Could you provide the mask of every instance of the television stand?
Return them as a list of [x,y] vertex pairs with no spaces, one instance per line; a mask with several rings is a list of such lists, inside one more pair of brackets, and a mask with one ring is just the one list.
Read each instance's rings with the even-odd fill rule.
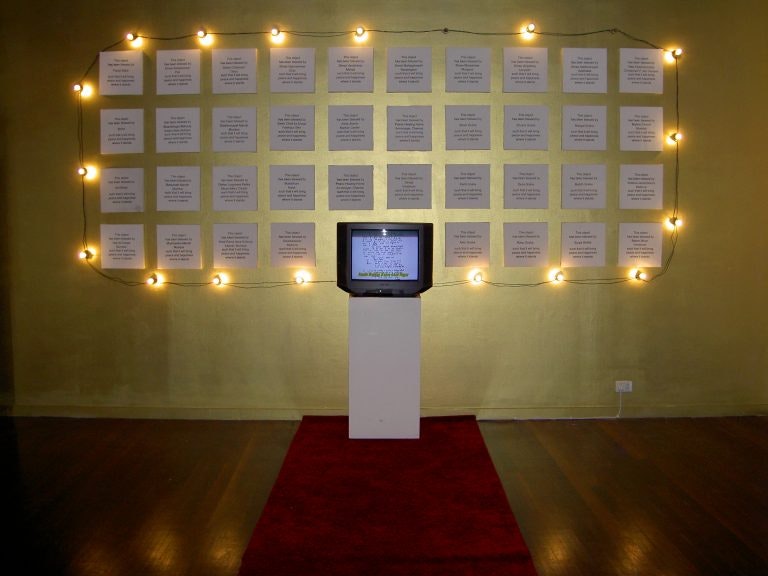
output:
[[349,439],[420,438],[420,388],[421,298],[417,297],[349,297]]

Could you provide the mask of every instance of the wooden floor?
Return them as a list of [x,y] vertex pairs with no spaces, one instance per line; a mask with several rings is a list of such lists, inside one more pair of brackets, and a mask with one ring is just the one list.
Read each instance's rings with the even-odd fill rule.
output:
[[[18,574],[235,576],[243,552],[298,424],[294,422],[245,422],[0,418],[0,471],[3,481],[0,517],[10,536],[2,536],[3,574],[14,557],[25,567]],[[480,426],[540,575],[768,575],[768,418],[742,418],[483,422]]]

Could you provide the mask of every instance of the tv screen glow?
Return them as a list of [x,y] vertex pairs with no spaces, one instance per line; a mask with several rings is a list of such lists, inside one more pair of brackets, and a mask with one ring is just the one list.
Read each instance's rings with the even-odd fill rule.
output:
[[394,230],[383,228],[379,230],[354,229],[351,233],[351,276],[352,280],[375,281],[384,280],[399,281],[418,280],[419,258],[419,230]]
[[433,225],[428,223],[354,222],[356,223],[337,223],[337,286],[354,296],[405,297],[417,296],[432,287]]

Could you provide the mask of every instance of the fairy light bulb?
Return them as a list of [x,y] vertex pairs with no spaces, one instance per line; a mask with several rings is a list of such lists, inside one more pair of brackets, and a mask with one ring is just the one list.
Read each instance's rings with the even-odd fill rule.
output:
[[134,32],[130,32],[126,35],[126,39],[129,43],[132,48],[138,48],[142,46],[143,42],[142,37],[138,33]]
[[223,273],[220,273],[215,275],[212,279],[212,283],[214,286],[221,287],[227,284],[228,283],[228,279],[227,275]]
[[87,168],[83,166],[82,166],[78,168],[77,173],[79,175],[82,177],[83,177],[87,176],[88,172]]
[[93,259],[95,255],[95,251],[89,248],[87,248],[80,251],[78,255],[81,260],[89,260]]
[[197,33],[198,41],[202,46],[209,46],[213,44],[213,36],[204,29],[200,29]]
[[354,34],[354,38],[356,42],[360,43],[365,41],[368,37],[368,33],[366,29],[362,26],[358,26],[355,30]]
[[309,282],[311,278],[308,272],[302,270],[296,273],[294,277],[295,283],[299,285],[303,285]]
[[562,270],[554,270],[550,272],[549,278],[551,282],[555,284],[561,283],[565,281],[565,276]]
[[535,34],[536,27],[534,23],[529,23],[521,29],[522,37],[526,40],[530,40],[534,38],[534,32]]
[[81,85],[81,89],[78,91],[81,97],[84,98],[88,98],[92,96],[94,92],[93,86],[89,83],[85,83]]
[[672,231],[682,226],[683,222],[679,217],[675,216],[671,216],[666,220],[665,224],[668,230]]
[[670,144],[678,144],[683,138],[683,134],[680,132],[676,131],[671,133],[670,133],[667,138],[667,142]]
[[285,36],[281,30],[277,27],[273,27],[270,32],[271,36],[271,41],[276,44],[279,44],[283,42]]
[[164,280],[163,276],[158,273],[153,273],[146,279],[146,284],[150,286],[158,286],[163,284]]
[[478,285],[483,283],[483,276],[481,271],[477,270],[473,270],[469,275],[470,282],[475,285]]
[[669,63],[673,63],[681,58],[683,54],[683,49],[678,47],[670,50],[665,50],[664,55],[664,59]]
[[631,269],[629,275],[630,279],[638,281],[646,281],[648,276],[647,277],[647,273],[640,269]]
[[72,90],[77,93],[81,93],[83,89],[83,88],[82,84],[78,83],[74,83],[72,87]]

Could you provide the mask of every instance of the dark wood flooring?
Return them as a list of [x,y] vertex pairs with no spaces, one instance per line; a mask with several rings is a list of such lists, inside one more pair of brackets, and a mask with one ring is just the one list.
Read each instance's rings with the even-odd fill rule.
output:
[[[2,574],[140,575],[233,576],[296,429],[298,422],[179,421],[23,418],[0,418],[0,473],[2,477]],[[540,576],[619,575],[768,575],[768,417],[737,418],[481,422],[481,428]],[[15,572],[10,566],[13,559],[22,564]]]

